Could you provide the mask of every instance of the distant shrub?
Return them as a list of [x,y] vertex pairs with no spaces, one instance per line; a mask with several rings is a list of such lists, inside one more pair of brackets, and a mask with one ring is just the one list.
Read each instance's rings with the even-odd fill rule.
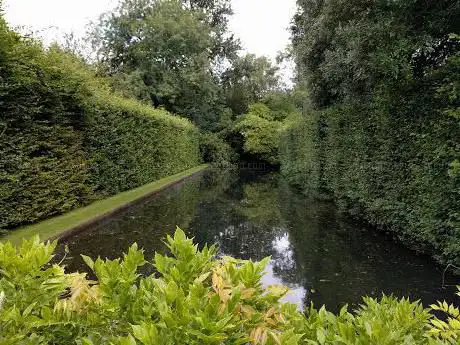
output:
[[224,167],[228,166],[236,160],[236,154],[228,143],[217,134],[213,133],[202,133],[200,137],[200,148],[202,159],[205,163],[211,163],[217,166]]

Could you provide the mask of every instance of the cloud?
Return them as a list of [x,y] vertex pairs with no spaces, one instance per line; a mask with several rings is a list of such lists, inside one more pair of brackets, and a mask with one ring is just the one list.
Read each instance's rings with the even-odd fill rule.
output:
[[230,23],[231,30],[240,38],[245,49],[249,52],[258,55],[265,55],[274,59],[279,51],[284,49],[289,42],[290,34],[288,30],[291,19],[295,13],[296,7],[296,0],[233,0],[233,7],[235,14]]

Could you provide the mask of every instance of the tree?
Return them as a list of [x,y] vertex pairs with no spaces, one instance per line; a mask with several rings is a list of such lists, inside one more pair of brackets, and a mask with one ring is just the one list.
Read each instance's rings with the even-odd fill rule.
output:
[[279,81],[277,73],[279,69],[271,63],[269,59],[263,56],[259,57],[252,54],[248,54],[237,59],[233,64],[222,76],[222,81],[225,91],[227,105],[231,108],[235,115],[240,115],[246,113],[250,104],[258,102],[268,92],[277,88]]
[[243,138],[243,150],[245,154],[252,156],[272,164],[277,164],[279,160],[278,157],[279,137],[281,129],[282,123],[275,120],[274,116],[270,109],[265,105],[260,103],[250,105],[249,112],[243,116],[236,122],[235,129]]
[[202,128],[209,129],[219,120],[219,116],[223,109],[223,105],[218,78],[214,73],[217,62],[232,56],[238,48],[238,42],[231,37],[227,37],[227,16],[232,13],[227,1],[181,1],[123,0],[116,10],[103,16],[92,33],[102,64],[106,66],[108,74],[113,75],[114,87],[129,96],[134,96],[150,103],[155,106],[163,106],[170,111],[188,117]]
[[313,103],[317,108],[362,97],[370,98],[384,79],[385,84],[394,83],[400,84],[411,80],[413,73],[411,62],[411,57],[424,48],[432,49],[436,41],[446,38],[448,33],[460,31],[460,22],[457,18],[460,11],[460,2],[447,0],[435,1],[404,1],[354,0],[350,1],[340,0],[299,0],[298,12],[294,18],[292,30],[293,53],[297,63],[297,71],[300,79],[307,82]]

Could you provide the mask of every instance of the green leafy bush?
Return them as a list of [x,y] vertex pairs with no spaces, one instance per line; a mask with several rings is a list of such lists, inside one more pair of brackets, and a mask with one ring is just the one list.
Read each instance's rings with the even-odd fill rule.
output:
[[236,122],[234,130],[243,137],[243,149],[246,154],[255,156],[264,161],[274,164],[280,163],[278,154],[279,146],[279,137],[282,126],[282,121],[276,121],[272,112],[267,106],[261,103],[257,103],[250,105],[248,113],[244,115]]
[[200,150],[202,158],[205,163],[211,163],[214,165],[221,167],[229,167],[236,159],[236,154],[228,143],[217,134],[213,133],[202,133],[200,137]]
[[[255,345],[296,344],[454,344],[460,337],[458,309],[443,302],[431,307],[450,313],[447,322],[436,319],[418,303],[387,297],[378,300],[365,298],[362,306],[353,314],[344,309],[337,315],[311,307],[302,314],[295,305],[281,302],[289,290],[281,285],[262,287],[261,279],[269,259],[258,262],[238,260],[228,257],[216,259],[216,246],[199,249],[179,228],[173,237],[168,236],[166,242],[171,255],[156,254],[151,262],[145,260],[143,253],[135,243],[121,259],[105,260],[82,256],[97,280],[88,280],[84,273],[66,273],[64,268],[52,259],[56,243],[40,243],[38,239],[25,240],[18,249],[9,243],[0,243],[0,344],[115,344],[119,345],[198,344],[251,344]],[[153,267],[157,273],[150,275],[140,275],[139,268],[147,265]]]
[[95,77],[94,72],[80,60],[55,46],[45,50],[38,42],[20,36],[8,28],[0,17],[0,93],[2,101],[0,107],[0,229],[9,229],[53,216],[86,204],[96,199],[145,184],[159,178],[185,170],[199,164],[200,159],[198,130],[189,122],[166,112],[115,95],[109,92],[108,82]]
[[199,131],[187,120],[173,116],[165,110],[152,108],[132,100],[120,98],[109,94],[102,94],[95,97],[86,115],[86,126],[85,131],[86,149],[90,165],[91,181],[96,190],[108,195],[113,194],[142,185],[168,175],[174,174],[188,169],[198,165],[200,161],[199,140]]

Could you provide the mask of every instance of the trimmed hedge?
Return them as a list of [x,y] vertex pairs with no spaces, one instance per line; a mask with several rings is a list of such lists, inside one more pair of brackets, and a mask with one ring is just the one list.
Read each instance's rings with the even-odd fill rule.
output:
[[310,111],[294,125],[283,133],[281,149],[282,172],[290,182],[317,196],[333,199],[344,212],[394,234],[411,247],[430,253],[440,262],[454,264],[460,267],[460,175],[454,172],[453,166],[460,153],[460,138],[459,119],[441,110],[450,104],[438,98],[439,88],[418,84],[406,90],[400,89],[399,97],[385,98],[376,96],[375,102],[369,105],[359,104],[336,105],[325,110]]
[[85,138],[86,142],[86,147],[91,164],[90,169],[90,180],[97,190],[109,195],[140,186],[154,180],[186,170],[200,164],[199,131],[187,120],[173,116],[165,110],[155,109],[132,100],[113,97],[98,97],[92,105],[87,117]]
[[87,204],[94,200],[142,185],[165,176],[177,173],[200,164],[199,131],[188,121],[168,113],[110,93],[104,80],[96,78],[94,72],[77,58],[54,47],[46,50],[36,41],[24,38],[9,29],[1,18],[0,21],[0,229],[9,229],[41,220]]
[[[447,0],[423,2],[419,1],[301,0],[292,25],[292,50],[295,61],[298,81],[308,92],[309,96],[305,104],[315,110],[306,110],[298,128],[293,127],[284,135],[282,152],[283,170],[291,181],[322,196],[331,198],[346,212],[379,228],[397,235],[406,244],[434,255],[439,261],[460,266],[460,38],[460,2]],[[297,150],[298,155],[288,152],[291,147]]]

